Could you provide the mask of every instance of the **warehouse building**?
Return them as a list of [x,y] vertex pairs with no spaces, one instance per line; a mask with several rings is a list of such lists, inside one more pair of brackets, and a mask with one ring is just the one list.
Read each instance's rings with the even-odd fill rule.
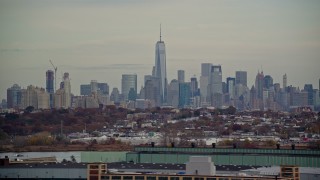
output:
[[202,148],[192,147],[188,148],[182,147],[163,147],[141,146],[136,146],[133,151],[126,154],[126,158],[127,162],[144,163],[179,163],[183,164],[187,162],[191,156],[210,156],[213,162],[217,165],[239,165],[262,166],[270,166],[291,165],[295,165],[301,167],[320,167],[320,150],[309,150],[287,149],[249,149],[227,148]]

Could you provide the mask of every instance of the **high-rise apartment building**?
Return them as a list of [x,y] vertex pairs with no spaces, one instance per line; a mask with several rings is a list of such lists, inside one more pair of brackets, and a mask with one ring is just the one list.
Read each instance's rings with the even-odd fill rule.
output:
[[122,81],[121,79],[122,84],[121,88],[121,92],[123,95],[125,100],[128,100],[128,96],[131,88],[133,88],[133,89],[135,93],[136,96],[137,92],[137,75],[135,74],[123,74],[122,77]]
[[178,70],[178,79],[179,83],[184,83],[185,81],[185,71],[183,70]]
[[245,71],[236,71],[236,76],[235,80],[236,82],[234,83],[238,84],[241,84],[245,86],[247,86],[247,72]]
[[19,108],[19,107],[21,103],[21,87],[19,85],[15,84],[12,87],[7,89],[7,108]]
[[167,94],[167,81],[166,62],[166,58],[165,45],[161,38],[161,26],[160,28],[160,40],[156,43],[155,54],[155,77],[159,78],[160,82],[160,92],[161,104],[164,103],[165,103]]
[[50,108],[49,103],[49,94],[44,88],[40,88],[31,85],[26,88],[28,89],[22,89],[21,92],[21,106],[19,106],[23,109],[27,108],[28,106],[32,106],[36,109],[46,109]]
[[54,107],[57,108],[70,108],[71,106],[71,84],[69,76],[69,73],[65,72],[63,76],[63,80],[60,84],[60,89],[57,90],[54,96]]
[[64,100],[64,107],[66,108],[70,108],[71,106],[71,84],[69,76],[69,73],[65,72],[63,77],[64,81],[63,80],[64,84],[64,94],[65,92],[64,97],[65,95]]

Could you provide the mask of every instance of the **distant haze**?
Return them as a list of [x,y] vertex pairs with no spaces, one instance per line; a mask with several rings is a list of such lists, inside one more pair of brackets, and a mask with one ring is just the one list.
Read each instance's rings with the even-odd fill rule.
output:
[[249,1],[245,0],[223,1],[208,0],[192,1],[187,0],[179,1],[170,0],[160,1],[143,0],[139,1],[111,0],[59,0],[51,1],[43,0],[33,1],[0,0],[0,99],[6,98],[6,89],[16,83],[25,88],[31,84],[45,88],[45,71],[52,69],[50,58],[58,68],[58,85],[64,72],[70,72],[72,93],[79,95],[80,84],[87,84],[92,80],[108,83],[111,91],[113,87],[121,88],[121,74],[136,73],[138,77],[138,92],[143,82],[143,76],[151,73],[155,58],[155,44],[159,37],[159,25],[162,24],[162,38],[166,45],[168,82],[177,77],[177,70],[182,69],[186,71],[185,79],[189,81],[195,74],[199,81],[201,63],[222,64],[223,79],[230,76],[234,77],[237,70],[248,71],[248,86],[252,85],[258,70],[263,70],[264,74],[273,76],[274,83],[278,82],[282,85],[282,75],[287,73],[288,79],[288,85],[303,87],[305,83],[312,83],[317,89],[320,76],[320,1],[278,0],[259,1],[255,0]]

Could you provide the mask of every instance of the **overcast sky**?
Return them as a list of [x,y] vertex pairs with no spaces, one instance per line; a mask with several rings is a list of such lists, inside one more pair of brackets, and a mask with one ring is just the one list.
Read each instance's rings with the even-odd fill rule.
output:
[[177,77],[177,70],[182,69],[186,71],[186,80],[195,75],[199,79],[201,63],[222,64],[223,78],[235,76],[235,71],[240,70],[248,71],[248,85],[252,85],[257,72],[262,69],[265,75],[270,75],[274,78],[274,82],[282,82],[282,75],[287,73],[289,85],[302,87],[307,83],[312,83],[315,88],[319,88],[320,68],[320,1],[270,0],[266,1],[254,0],[237,0],[231,1],[199,0],[195,1],[183,0],[177,1],[171,0],[159,1],[145,0],[141,1],[109,0],[76,0],[50,1],[44,0],[32,1],[0,0],[0,99],[6,98],[6,89],[16,83],[25,88],[31,84],[45,88],[45,72],[49,69],[53,69],[49,62],[50,58],[58,68],[57,81],[61,81],[62,73],[66,72],[70,73],[72,92],[76,95],[80,95],[79,84],[87,84],[92,80],[109,83],[111,92],[113,87],[118,87],[121,91],[121,75],[128,73],[137,73],[139,90],[143,82],[143,76],[151,73],[154,64],[155,44],[159,37],[159,24],[162,24],[162,38],[166,45],[168,82]]

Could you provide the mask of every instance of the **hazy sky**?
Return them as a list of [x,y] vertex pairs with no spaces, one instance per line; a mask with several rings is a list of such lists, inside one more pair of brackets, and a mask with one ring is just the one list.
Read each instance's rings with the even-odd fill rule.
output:
[[16,83],[25,88],[31,84],[45,88],[45,72],[53,66],[48,62],[50,58],[58,68],[57,81],[61,81],[62,72],[70,72],[72,92],[76,95],[80,94],[79,88],[80,84],[87,84],[92,80],[109,83],[111,92],[113,87],[121,88],[121,74],[137,73],[139,90],[143,80],[143,76],[151,73],[154,64],[155,44],[159,37],[159,24],[162,24],[163,39],[166,45],[168,82],[177,77],[177,70],[182,69],[186,71],[186,80],[195,75],[199,79],[201,63],[222,64],[223,79],[230,76],[234,78],[236,70],[248,70],[248,84],[251,86],[259,69],[272,76],[275,82],[282,82],[282,74],[287,73],[289,84],[303,88],[305,83],[312,83],[317,89],[320,75],[320,1],[270,0],[263,1],[259,0],[237,0],[231,1],[199,0],[195,1],[183,0],[178,1],[170,0],[145,0],[141,1],[109,0],[62,0],[44,0],[32,1],[0,0],[0,98],[6,98],[6,89]]

